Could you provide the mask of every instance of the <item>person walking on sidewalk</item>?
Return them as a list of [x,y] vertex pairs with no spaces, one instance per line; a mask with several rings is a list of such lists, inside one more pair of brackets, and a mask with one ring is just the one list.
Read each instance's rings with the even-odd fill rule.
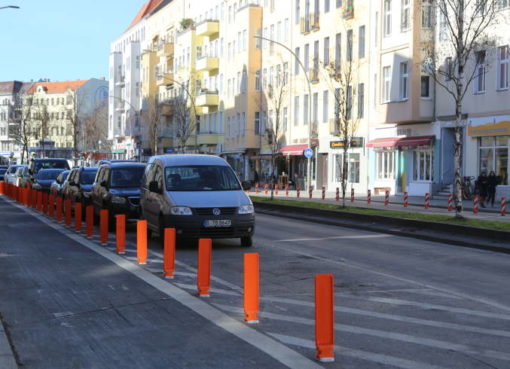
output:
[[488,178],[485,171],[481,172],[477,180],[477,184],[478,192],[480,199],[480,203],[481,207],[485,208],[485,200],[487,196],[488,190]]
[[495,197],[496,191],[496,187],[498,183],[498,179],[494,171],[491,171],[487,179],[488,183],[487,192],[487,204],[491,203],[491,207],[494,207]]

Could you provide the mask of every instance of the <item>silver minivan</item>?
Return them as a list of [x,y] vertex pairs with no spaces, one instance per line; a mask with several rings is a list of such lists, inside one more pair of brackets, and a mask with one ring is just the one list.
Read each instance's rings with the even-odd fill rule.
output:
[[141,208],[141,218],[147,220],[149,231],[158,232],[161,239],[165,227],[175,228],[178,239],[216,238],[240,238],[242,246],[251,247],[255,223],[254,206],[244,190],[248,189],[249,183],[241,183],[228,163],[220,157],[208,155],[164,155],[151,157],[146,168],[142,183],[140,204]]

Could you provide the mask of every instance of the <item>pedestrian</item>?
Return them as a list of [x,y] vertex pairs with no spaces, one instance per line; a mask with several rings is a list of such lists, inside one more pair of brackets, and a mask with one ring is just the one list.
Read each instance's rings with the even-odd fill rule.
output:
[[487,179],[488,184],[487,189],[487,203],[489,203],[490,202],[492,207],[494,207],[496,188],[498,184],[498,177],[496,176],[494,171],[491,171]]
[[259,175],[257,171],[258,170],[254,170],[254,184],[255,184],[259,183]]
[[485,208],[485,204],[484,203],[487,196],[488,190],[488,178],[485,171],[484,171],[482,172],[481,172],[477,180],[477,184],[478,192],[480,199],[480,203],[481,207]]

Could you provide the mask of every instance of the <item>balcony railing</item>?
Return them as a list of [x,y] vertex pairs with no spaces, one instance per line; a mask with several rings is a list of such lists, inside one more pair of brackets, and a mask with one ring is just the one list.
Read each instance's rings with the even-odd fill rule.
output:
[[196,68],[199,71],[208,71],[217,70],[219,67],[219,58],[200,55],[197,55]]
[[309,14],[302,17],[301,16],[300,23],[300,30],[302,34],[306,34],[311,32],[312,31],[316,31],[320,29],[320,20],[319,13],[309,13]]
[[319,81],[319,70],[318,65],[315,69],[315,67],[309,70],[308,71],[308,77],[310,82],[313,83],[318,83]]
[[217,20],[205,20],[196,26],[196,34],[200,36],[205,36],[210,37],[219,34],[220,27],[219,26],[219,21]]
[[219,98],[218,91],[216,90],[201,89],[198,94],[196,98],[196,105],[200,107],[206,107],[217,106],[219,103]]

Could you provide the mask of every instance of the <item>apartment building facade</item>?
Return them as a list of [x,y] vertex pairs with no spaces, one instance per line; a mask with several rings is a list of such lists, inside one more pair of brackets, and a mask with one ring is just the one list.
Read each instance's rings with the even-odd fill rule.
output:
[[19,162],[21,158],[21,151],[18,142],[13,134],[12,130],[15,129],[18,122],[18,113],[16,110],[17,103],[21,97],[23,82],[17,81],[9,81],[7,82],[0,82],[0,156],[7,158],[16,162]]

